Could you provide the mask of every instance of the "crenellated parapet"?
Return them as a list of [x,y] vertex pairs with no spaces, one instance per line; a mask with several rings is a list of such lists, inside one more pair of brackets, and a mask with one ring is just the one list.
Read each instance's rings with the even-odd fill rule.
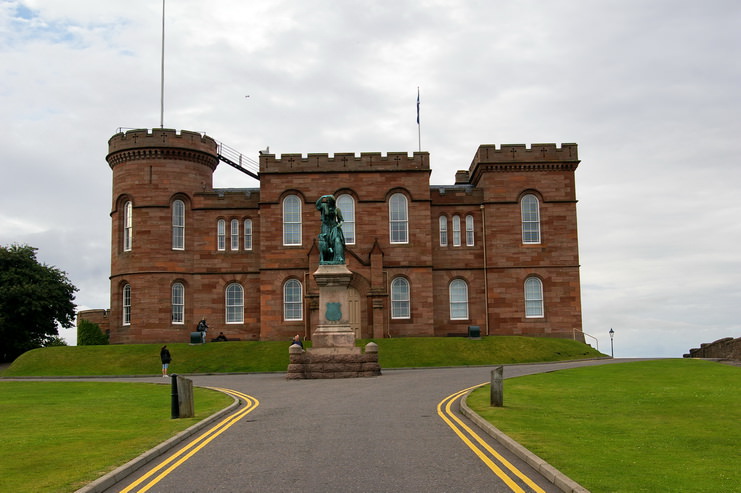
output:
[[411,156],[405,152],[389,152],[385,155],[379,152],[363,152],[359,156],[354,153],[337,153],[331,155],[324,153],[310,153],[305,156],[301,154],[282,154],[279,158],[272,154],[261,154],[260,159],[260,174],[279,173],[326,172],[395,171],[429,170],[429,152],[414,152]]
[[109,139],[109,153],[106,158],[111,167],[123,162],[154,159],[171,159],[179,161],[189,161],[207,165],[214,171],[218,163],[218,147],[216,141],[204,134],[185,130],[179,131],[172,129],[136,129],[117,133]]
[[[559,146],[553,143],[529,144],[508,144],[499,146],[493,145],[480,145],[468,170],[468,176],[471,183],[476,183],[483,172],[541,171],[574,171],[579,164],[577,143],[564,143]],[[458,175],[455,179],[458,183]]]

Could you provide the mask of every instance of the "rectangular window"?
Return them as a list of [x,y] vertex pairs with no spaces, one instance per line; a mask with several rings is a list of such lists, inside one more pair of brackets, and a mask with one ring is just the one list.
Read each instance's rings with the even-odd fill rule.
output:
[[224,251],[226,248],[226,234],[225,229],[226,227],[225,220],[221,219],[217,223],[217,249],[220,251]]
[[456,214],[452,219],[452,225],[453,231],[452,230],[453,241],[452,239],[453,246],[461,246],[461,228],[460,217]]
[[245,250],[252,250],[252,222],[249,218],[244,221],[244,234],[243,245]]
[[184,202],[180,200],[173,201],[172,212],[172,250],[184,250],[185,219],[185,211]]
[[440,246],[447,246],[448,244],[447,218],[444,216],[439,216],[439,236]]
[[131,321],[131,288],[128,284],[123,287],[123,298],[122,302],[123,308],[123,325],[130,325]]
[[125,203],[124,212],[123,251],[129,251],[132,249],[133,229],[133,205],[131,201]]
[[235,219],[231,220],[230,235],[230,242],[231,250],[234,251],[239,250],[239,221]]
[[474,221],[473,216],[469,215],[466,218],[466,246],[474,246]]

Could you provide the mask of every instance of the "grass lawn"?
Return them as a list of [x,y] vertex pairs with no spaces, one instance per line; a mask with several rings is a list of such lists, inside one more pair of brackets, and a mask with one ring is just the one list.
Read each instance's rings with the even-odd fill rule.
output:
[[489,407],[489,386],[473,391],[467,402],[472,409],[518,442],[591,491],[596,492],[714,492],[741,492],[741,368],[698,360],[661,360],[580,368],[509,379],[504,382],[504,408]]
[[[587,345],[569,339],[502,336],[493,336],[474,341],[464,337],[431,337],[384,339],[373,340],[378,346],[381,368],[483,365],[510,363],[554,361],[600,357],[605,356]],[[79,346],[42,348],[23,353],[1,376],[76,376],[99,375],[135,375],[158,374],[161,366],[159,356],[161,344],[138,344],[132,345]],[[234,341],[192,346],[186,343],[167,344],[173,358],[170,372],[183,374],[206,373],[287,371],[289,341]],[[357,345],[363,346],[371,340],[357,340]],[[304,347],[311,347],[310,341]]]
[[3,417],[2,442],[0,449],[0,492],[57,492],[74,491],[148,450],[231,403],[232,398],[215,391],[194,387],[195,418],[170,419],[171,390],[169,385],[117,383],[0,381],[0,399]]

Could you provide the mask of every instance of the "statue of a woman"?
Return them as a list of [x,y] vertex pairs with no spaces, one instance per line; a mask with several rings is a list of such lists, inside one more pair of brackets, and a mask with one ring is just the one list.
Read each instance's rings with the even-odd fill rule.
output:
[[322,223],[319,238],[320,264],[344,264],[345,260],[344,256],[345,242],[344,235],[341,227],[343,222],[343,218],[340,209],[336,207],[336,202],[333,195],[325,195],[316,200],[316,208],[320,211]]

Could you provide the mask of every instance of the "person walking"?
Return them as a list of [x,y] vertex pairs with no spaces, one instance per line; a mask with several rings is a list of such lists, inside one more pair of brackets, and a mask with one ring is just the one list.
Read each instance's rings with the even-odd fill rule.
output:
[[168,377],[167,371],[168,372],[169,365],[171,361],[171,355],[166,345],[161,348],[160,355],[161,360],[162,364],[162,377]]

